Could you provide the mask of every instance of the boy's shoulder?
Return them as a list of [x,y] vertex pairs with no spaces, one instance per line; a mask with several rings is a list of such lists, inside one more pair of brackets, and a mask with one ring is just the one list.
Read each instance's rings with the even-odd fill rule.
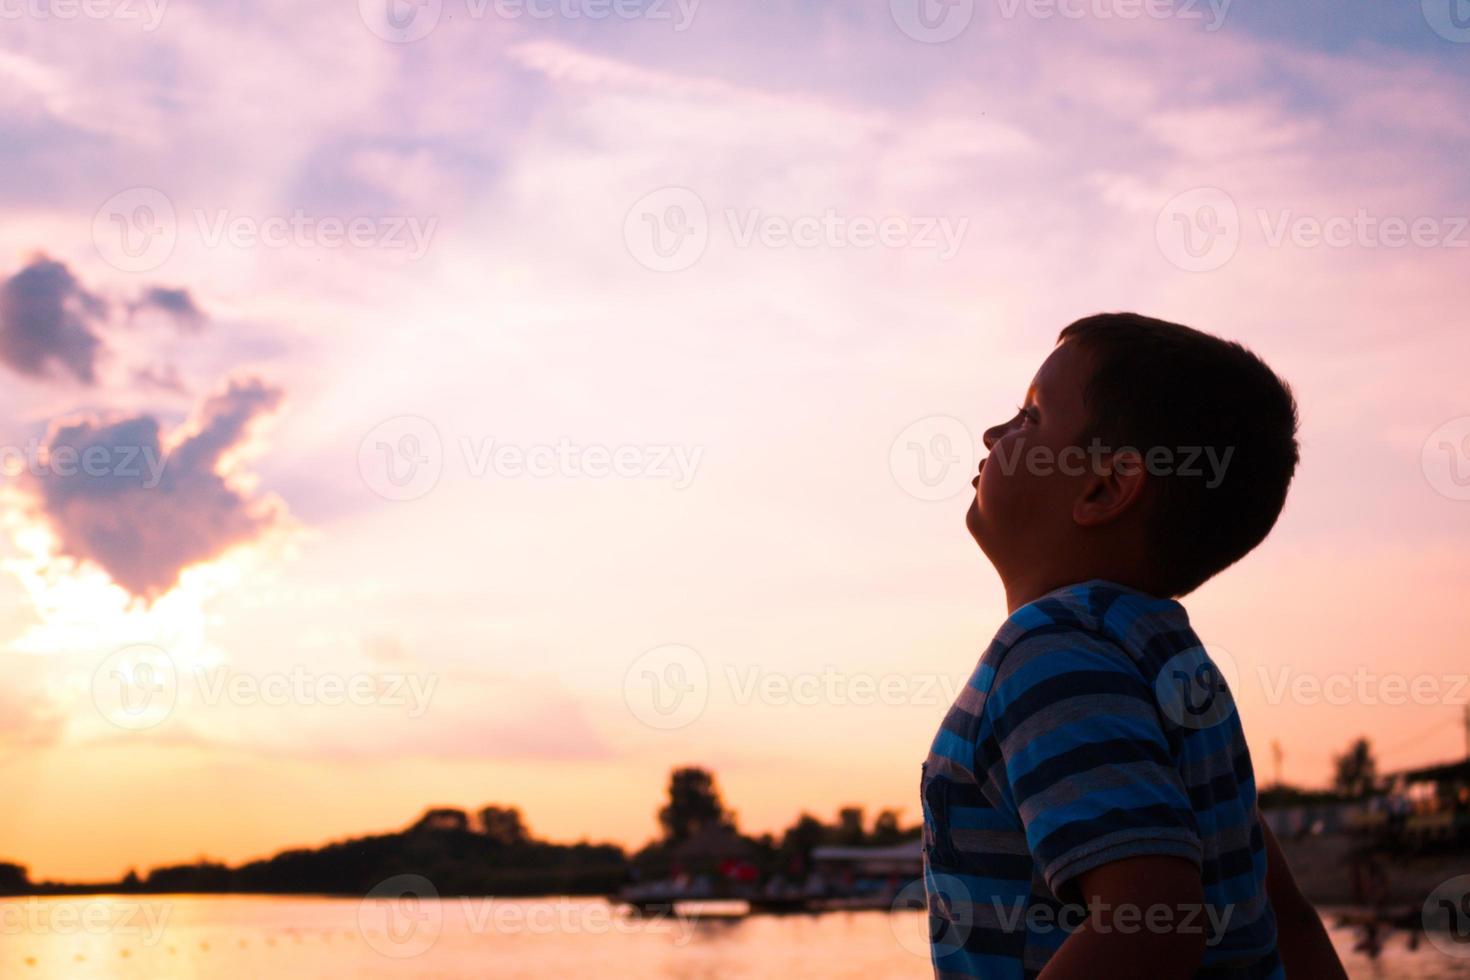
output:
[[[1190,708],[1202,701],[1192,689],[1204,668],[1208,684],[1218,675],[1183,606],[1176,601],[1153,596],[1106,581],[1096,580],[1060,588],[1011,613],[982,657],[975,680],[979,695],[976,714],[992,715],[1015,706],[1029,713],[1052,704],[1074,700],[1090,694],[1102,698],[1123,692],[1153,701],[1167,727],[1198,727],[1199,720]],[[1219,720],[1225,704],[1212,702],[1211,722]],[[1188,679],[1181,690],[1179,677]]]
[[1141,645],[1160,632],[1177,632],[1190,629],[1188,616],[1183,606],[1175,600],[1157,597],[1106,580],[1091,580],[1056,589],[1014,611],[998,630],[992,645],[1004,649],[1019,645],[1022,641],[1069,633],[1089,634],[1128,648]]
[[1108,652],[1124,657],[1149,675],[1180,652],[1200,645],[1183,606],[1174,600],[1155,597],[1111,582],[1095,580],[1062,587],[1014,611],[1000,627],[981,661],[994,671],[1061,650]]

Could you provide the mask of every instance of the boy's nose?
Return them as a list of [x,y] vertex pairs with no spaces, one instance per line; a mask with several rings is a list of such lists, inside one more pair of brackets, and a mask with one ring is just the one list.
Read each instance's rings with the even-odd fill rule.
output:
[[1005,433],[1007,426],[1004,424],[990,427],[985,431],[982,438],[983,445],[987,452],[993,448],[994,443],[998,441]]

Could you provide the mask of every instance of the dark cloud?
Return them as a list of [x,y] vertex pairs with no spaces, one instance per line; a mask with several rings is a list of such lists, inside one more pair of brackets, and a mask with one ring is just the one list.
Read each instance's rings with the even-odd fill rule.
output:
[[84,289],[63,264],[40,256],[0,285],[0,360],[21,374],[32,377],[51,377],[61,371],[90,386],[96,382],[96,360],[103,345],[96,331],[108,315],[108,303]]
[[[202,329],[209,319],[186,288],[148,286],[139,298],[125,304],[111,301],[84,288],[63,263],[41,256],[7,279],[0,280],[0,361],[22,374],[34,378],[53,378],[67,375],[87,385],[97,384],[97,364],[104,347],[100,332],[115,316],[156,316],[171,322],[178,331],[193,333]],[[135,373],[135,380],[152,387],[183,388],[176,382],[163,385],[150,367]]]
[[188,388],[174,364],[151,365],[134,369],[132,376],[134,384],[141,388],[169,392],[176,394],[188,394]]
[[141,298],[130,304],[130,312],[135,314],[141,311],[156,311],[169,317],[179,329],[190,332],[198,332],[205,324],[208,318],[195,302],[188,290],[180,288],[150,287]]
[[108,423],[84,421],[57,427],[48,441],[47,463],[36,480],[41,509],[59,537],[63,554],[97,564],[133,595],[151,599],[172,588],[184,568],[216,557],[233,546],[255,538],[271,524],[274,516],[265,504],[230,485],[219,471],[223,455],[242,441],[251,422],[278,407],[283,392],[256,379],[233,381],[225,392],[208,398],[189,434],[164,456],[158,421],[145,415]]

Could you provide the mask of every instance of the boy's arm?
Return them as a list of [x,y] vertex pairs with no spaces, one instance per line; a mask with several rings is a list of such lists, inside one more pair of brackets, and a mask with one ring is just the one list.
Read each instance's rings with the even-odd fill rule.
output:
[[1142,856],[1108,863],[1080,874],[1074,881],[1091,914],[1087,922],[1068,937],[1040,974],[1039,980],[1124,980],[1139,976],[1139,964],[1148,964],[1147,975],[1165,980],[1193,977],[1200,965],[1206,946],[1204,895],[1198,866],[1188,860],[1167,856]]
[[1318,978],[1326,980],[1347,980],[1347,976],[1317,912],[1301,893],[1275,837],[1263,817],[1258,817],[1266,848],[1267,866],[1266,884],[1269,899],[1274,910],[1278,929],[1278,948],[1287,975]]

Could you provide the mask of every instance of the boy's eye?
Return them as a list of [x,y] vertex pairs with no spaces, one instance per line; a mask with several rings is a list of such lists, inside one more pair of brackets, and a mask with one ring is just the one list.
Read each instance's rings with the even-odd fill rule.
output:
[[1017,411],[1017,416],[1024,422],[1029,422],[1034,423],[1037,421],[1035,417],[1034,410],[1030,409],[1025,406],[1018,406]]

